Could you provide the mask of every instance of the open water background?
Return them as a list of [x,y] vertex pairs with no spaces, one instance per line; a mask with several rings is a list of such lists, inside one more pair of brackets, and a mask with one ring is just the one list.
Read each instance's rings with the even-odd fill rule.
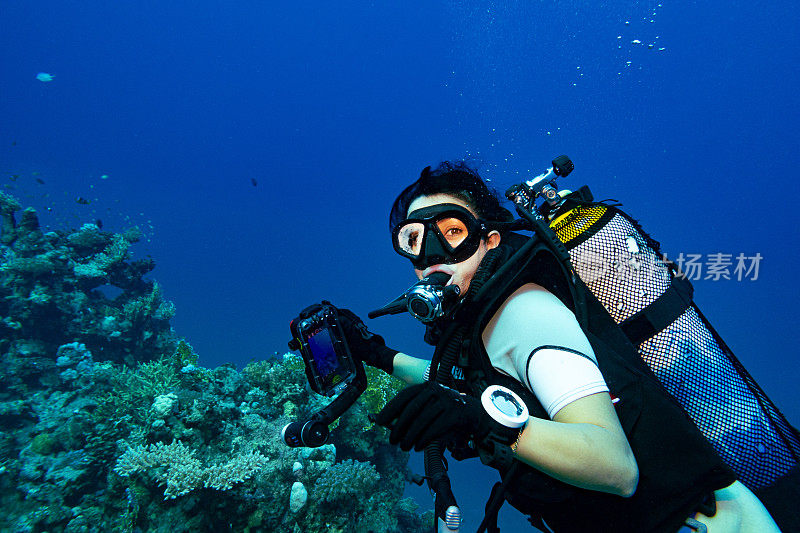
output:
[[[149,238],[133,248],[137,256],[153,255],[158,265],[153,274],[178,310],[173,327],[194,346],[205,366],[234,363],[238,366],[285,351],[289,319],[308,303],[327,298],[364,316],[415,281],[409,264],[392,252],[388,237],[388,210],[395,195],[425,167],[446,159],[470,158],[499,190],[544,170],[555,155],[569,153],[577,169],[563,184],[571,189],[588,183],[598,198],[617,198],[670,254],[762,254],[758,279],[696,281],[696,301],[751,373],[796,426],[800,421],[797,305],[799,268],[796,170],[800,165],[797,10],[790,2],[552,1],[363,2],[353,1],[132,2],[3,0],[0,4],[0,178],[27,205],[37,206],[45,226],[64,228],[102,219],[106,230],[140,224]],[[475,530],[494,476],[473,462],[453,465],[455,493],[468,512],[464,531]],[[412,354],[429,355],[420,326],[408,317],[389,317],[369,323],[393,345]],[[501,514],[501,527],[517,531],[526,522],[508,507]],[[424,507],[429,505],[426,489],[409,489]],[[55,76],[49,83],[35,79],[39,71]]]

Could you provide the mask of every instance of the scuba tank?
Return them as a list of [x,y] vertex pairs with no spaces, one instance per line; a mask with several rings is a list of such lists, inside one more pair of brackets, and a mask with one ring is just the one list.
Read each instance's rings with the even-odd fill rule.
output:
[[[559,156],[545,173],[508,191],[507,196],[549,225],[568,254],[575,272],[637,348],[639,354],[665,388],[683,407],[698,427],[744,484],[754,491],[768,487],[788,475],[797,475],[800,461],[800,436],[734,355],[692,300],[692,285],[674,264],[663,258],[659,243],[649,236],[635,220],[614,205],[595,202],[586,186],[573,193],[557,192],[556,177],[569,175],[574,166],[567,156]],[[537,208],[533,202],[542,196],[546,201]]]

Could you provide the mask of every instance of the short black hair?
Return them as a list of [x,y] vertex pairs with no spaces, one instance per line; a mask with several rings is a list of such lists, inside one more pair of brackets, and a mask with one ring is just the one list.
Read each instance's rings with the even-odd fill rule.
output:
[[463,200],[474,210],[479,218],[488,223],[508,223],[514,221],[514,217],[509,210],[502,207],[500,197],[497,192],[489,188],[476,170],[472,168],[463,161],[443,161],[433,171],[429,165],[421,173],[419,179],[404,189],[394,202],[390,215],[389,225],[390,232],[407,217],[408,207],[417,197],[439,194],[448,194]]

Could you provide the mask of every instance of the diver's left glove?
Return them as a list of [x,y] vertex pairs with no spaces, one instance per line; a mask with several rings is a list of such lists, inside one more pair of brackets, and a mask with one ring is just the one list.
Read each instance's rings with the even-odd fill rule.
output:
[[518,437],[521,429],[507,427],[494,420],[484,409],[480,401],[434,382],[428,382],[421,384],[409,386],[397,394],[375,417],[375,422],[390,429],[390,444],[399,444],[401,449],[408,451],[413,447],[418,452],[432,441],[453,436],[467,437],[479,445],[491,435],[493,442],[511,445]]
[[393,370],[393,358],[400,352],[386,346],[384,339],[380,336],[369,331],[364,323],[356,314],[349,310],[338,308],[338,316],[348,345],[352,354],[367,364],[391,374]]

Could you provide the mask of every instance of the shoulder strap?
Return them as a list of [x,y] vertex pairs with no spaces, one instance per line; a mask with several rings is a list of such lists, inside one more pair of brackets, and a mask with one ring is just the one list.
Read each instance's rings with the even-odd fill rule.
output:
[[670,286],[658,298],[641,310],[619,324],[620,327],[634,346],[638,346],[645,341],[665,329],[682,315],[692,305],[693,285],[684,277],[675,275],[672,279]]

